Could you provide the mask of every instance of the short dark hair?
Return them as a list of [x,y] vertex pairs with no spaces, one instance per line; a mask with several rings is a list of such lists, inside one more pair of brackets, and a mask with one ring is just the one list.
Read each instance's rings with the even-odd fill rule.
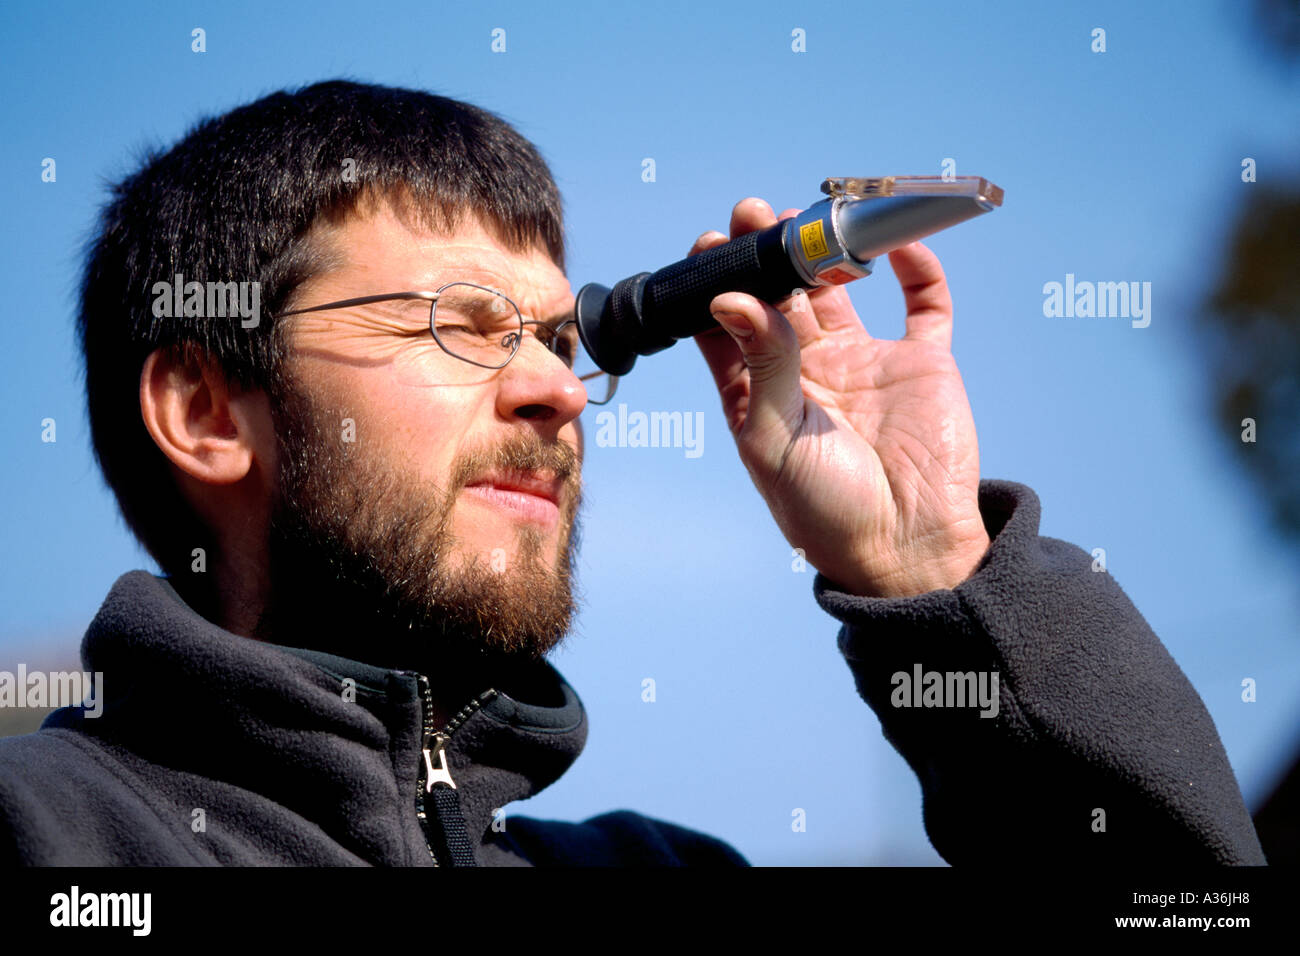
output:
[[155,317],[153,286],[182,274],[185,282],[258,281],[263,316],[286,310],[297,287],[332,261],[323,245],[309,240],[314,225],[339,222],[367,199],[384,199],[408,222],[411,215],[432,231],[453,231],[474,215],[510,251],[544,250],[563,272],[565,255],[561,198],[549,169],[535,147],[498,116],[475,106],[427,92],[336,80],[276,93],[195,125],[171,150],[148,152],[138,169],[114,185],[87,248],[77,321],[93,450],[128,526],[168,575],[188,566],[194,546],[212,547],[211,535],[189,508],[174,482],[166,459],[144,426],[139,403],[140,376],[146,356],[160,347],[180,356],[206,356],[224,371],[233,388],[280,391],[284,344],[279,323],[269,320],[246,329],[239,318]]

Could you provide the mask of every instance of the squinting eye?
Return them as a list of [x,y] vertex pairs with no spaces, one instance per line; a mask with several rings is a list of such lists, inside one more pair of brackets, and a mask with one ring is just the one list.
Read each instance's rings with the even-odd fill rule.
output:
[[544,344],[546,348],[558,357],[572,370],[576,359],[578,340],[576,333],[570,334],[570,330],[566,329],[558,333],[546,326],[539,326],[537,334],[540,341]]
[[557,348],[557,353],[561,354],[567,366],[572,369],[579,364],[582,348],[581,340],[575,323],[570,322],[563,329],[560,334],[562,342]]
[[555,348],[555,352],[565,363],[569,368],[573,368],[576,358],[576,343],[568,336],[560,336]]

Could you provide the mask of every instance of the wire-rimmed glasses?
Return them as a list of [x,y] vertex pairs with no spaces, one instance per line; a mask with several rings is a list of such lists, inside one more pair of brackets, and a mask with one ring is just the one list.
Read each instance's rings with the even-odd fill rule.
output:
[[[569,319],[554,326],[537,320],[525,320],[517,305],[499,290],[467,281],[453,281],[433,291],[411,291],[363,296],[277,313],[280,317],[394,300],[424,300],[430,303],[429,330],[434,341],[442,351],[459,360],[486,369],[501,369],[512,360],[522,343],[525,325],[534,327],[536,337],[582,381],[588,392],[588,405],[604,405],[613,398],[618,379],[599,369],[587,354],[580,341],[575,320]],[[421,366],[413,373],[419,384],[432,384],[432,370]],[[409,370],[420,360],[408,356],[401,368]]]

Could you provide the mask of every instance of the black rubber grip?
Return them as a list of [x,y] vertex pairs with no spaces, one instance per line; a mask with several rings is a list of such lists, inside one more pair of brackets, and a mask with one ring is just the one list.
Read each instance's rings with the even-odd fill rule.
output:
[[640,298],[636,353],[645,355],[669,346],[677,340],[695,335],[716,325],[709,311],[709,304],[714,297],[725,292],[746,292],[766,302],[775,303],[806,286],[786,254],[782,238],[786,223],[780,222],[766,229],[749,233],[725,244],[676,262],[645,277],[639,295],[629,294],[623,304],[628,307]]

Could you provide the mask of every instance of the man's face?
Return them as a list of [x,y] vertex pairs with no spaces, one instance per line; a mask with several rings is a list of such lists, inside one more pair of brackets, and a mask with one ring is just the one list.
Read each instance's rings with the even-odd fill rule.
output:
[[[384,664],[423,660],[426,653],[477,652],[539,657],[567,632],[574,606],[570,568],[577,540],[582,440],[578,417],[587,401],[583,383],[525,327],[525,336],[510,364],[498,371],[472,366],[441,351],[428,332],[428,302],[397,300],[287,317],[287,391],[272,398],[281,452],[272,522],[270,595],[260,632],[283,644],[313,608],[321,612],[320,627],[356,627],[353,617],[365,620]],[[410,230],[384,204],[349,219],[326,237],[343,253],[345,265],[305,282],[293,305],[294,309],[371,294],[431,289],[459,279],[498,289],[515,301],[526,320],[559,320],[572,311],[573,298],[567,278],[543,252],[510,253],[473,220],[450,236]],[[532,495],[505,489],[532,481]]]

